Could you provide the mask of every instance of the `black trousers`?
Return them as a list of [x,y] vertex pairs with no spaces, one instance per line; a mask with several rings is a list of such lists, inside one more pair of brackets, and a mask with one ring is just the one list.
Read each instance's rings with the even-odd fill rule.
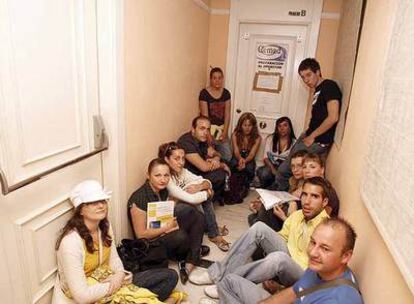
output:
[[222,199],[224,190],[226,175],[228,174],[222,169],[218,169],[213,171],[207,172],[202,172],[201,175],[204,178],[209,180],[212,184],[215,195],[213,201],[220,200]]
[[135,286],[146,288],[158,295],[159,300],[163,301],[168,298],[171,293],[175,287],[178,281],[178,276],[175,270],[166,268],[162,268],[158,269],[153,269],[133,274],[133,282]]
[[198,264],[200,257],[200,252],[204,231],[205,224],[204,221],[204,215],[193,206],[185,203],[178,203],[174,210],[180,229],[176,231],[166,234],[158,239],[166,249],[167,254],[170,259],[180,261],[184,260],[193,264]]

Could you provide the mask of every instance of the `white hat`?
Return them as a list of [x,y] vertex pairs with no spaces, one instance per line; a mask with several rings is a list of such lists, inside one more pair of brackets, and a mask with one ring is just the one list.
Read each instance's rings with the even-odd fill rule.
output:
[[70,195],[70,199],[73,204],[75,208],[84,203],[89,203],[104,200],[108,200],[111,196],[111,192],[103,189],[101,185],[98,181],[94,180],[85,180],[77,185],[72,191]]

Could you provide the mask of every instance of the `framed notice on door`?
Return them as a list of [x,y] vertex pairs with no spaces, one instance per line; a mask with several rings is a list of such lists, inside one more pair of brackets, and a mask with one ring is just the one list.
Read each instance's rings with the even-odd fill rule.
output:
[[259,71],[255,73],[253,88],[254,91],[259,91],[273,93],[278,93],[281,91],[283,82],[283,77],[281,73],[277,72],[276,73]]

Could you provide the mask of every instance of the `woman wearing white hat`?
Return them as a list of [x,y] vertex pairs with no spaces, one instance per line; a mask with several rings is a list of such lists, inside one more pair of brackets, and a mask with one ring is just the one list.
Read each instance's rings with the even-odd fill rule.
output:
[[[144,273],[140,273],[132,278],[132,274],[124,270],[122,263],[118,255],[109,222],[107,218],[108,210],[107,201],[110,197],[110,193],[104,190],[98,181],[86,180],[76,186],[71,195],[71,200],[75,208],[74,214],[62,230],[56,242],[58,271],[52,303],[56,304],[93,303],[110,303],[123,300],[127,297],[134,297],[144,303],[162,303],[157,299],[164,300],[168,303],[177,303],[173,298],[168,298],[176,284],[178,279],[177,273],[170,269],[149,270]],[[134,284],[130,284],[133,280]]]

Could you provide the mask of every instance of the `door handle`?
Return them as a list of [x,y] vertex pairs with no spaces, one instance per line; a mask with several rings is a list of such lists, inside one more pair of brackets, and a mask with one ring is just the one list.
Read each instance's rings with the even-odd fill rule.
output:
[[239,114],[242,112],[241,109],[236,109],[236,112]]
[[261,129],[265,129],[267,127],[267,123],[265,122],[261,122],[260,121],[259,126]]

